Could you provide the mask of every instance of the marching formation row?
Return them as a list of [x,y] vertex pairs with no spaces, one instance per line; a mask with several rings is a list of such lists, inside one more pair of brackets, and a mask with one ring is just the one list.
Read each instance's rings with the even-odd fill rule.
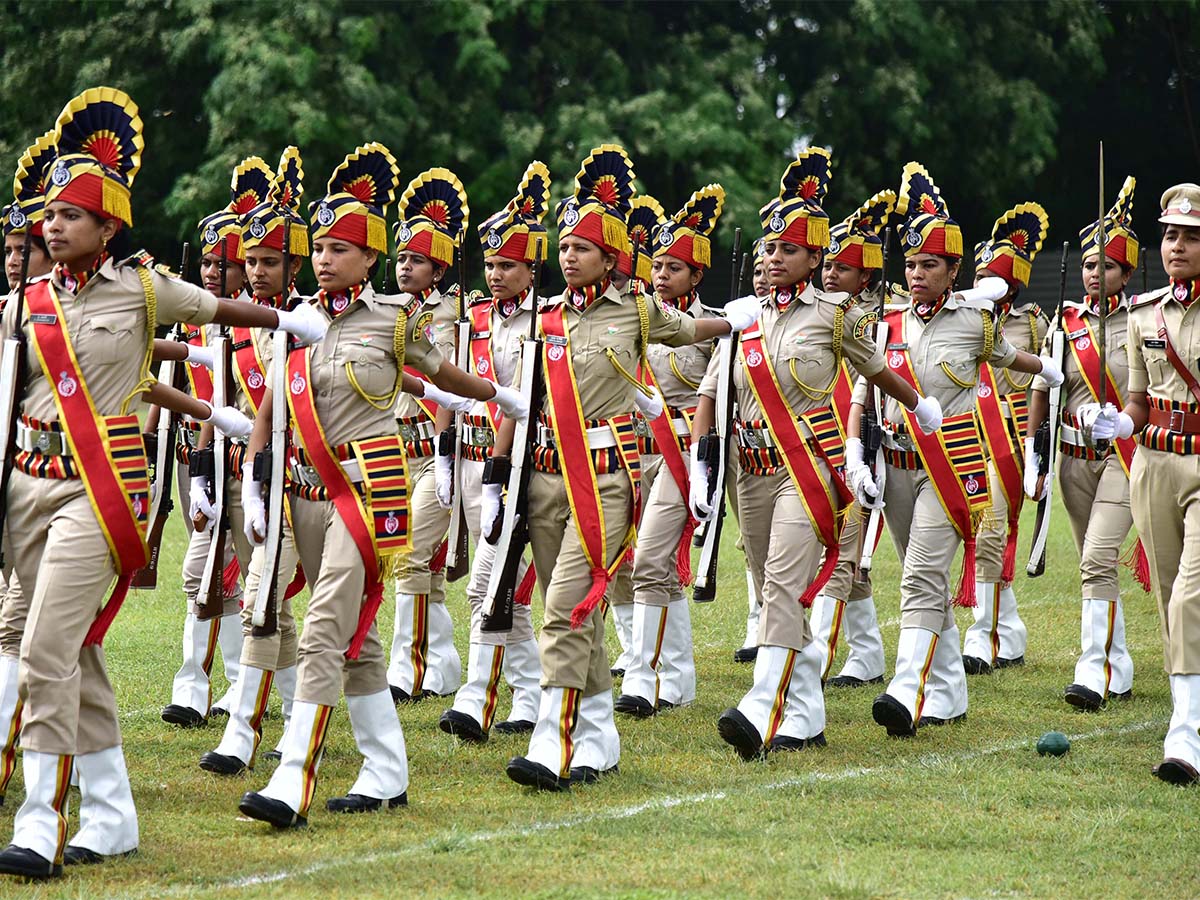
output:
[[[1199,336],[1190,309],[1200,290],[1200,186],[1180,184],[1162,195],[1164,290],[1126,297],[1140,248],[1130,225],[1135,179],[1127,178],[1114,206],[1081,231],[1083,296],[1063,292],[1053,322],[1021,294],[1050,225],[1040,204],[1015,205],[975,249],[975,286],[955,291],[965,247],[932,177],[918,162],[905,165],[899,191],[882,190],[836,226],[824,210],[831,154],[817,147],[800,153],[761,212],[762,234],[743,256],[736,233],[731,297],[716,311],[699,300],[726,194],[719,184],[699,188],[675,215],[634,189],[634,165],[618,145],[590,152],[555,214],[562,295],[541,297],[538,276],[549,250],[550,171],[530,163],[511,202],[476,226],[488,291],[467,291],[468,200],[458,176],[443,167],[422,172],[403,189],[393,155],[377,142],[353,150],[304,213],[302,155],[289,146],[274,169],[257,156],[236,166],[229,205],[199,222],[201,288],[142,255],[121,250],[144,141],[136,104],[107,86],[78,95],[21,159],[3,221],[8,281],[0,375],[5,590],[0,617],[0,800],[21,756],[25,794],[0,871],[37,879],[137,850],[139,829],[101,643],[129,588],[156,586],[159,544],[176,492],[187,512],[183,659],[162,719],[186,728],[226,714],[222,738],[198,763],[215,776],[241,774],[269,756],[279,763],[238,808],[280,829],[307,823],[331,714],[343,693],[363,767],[348,792],[325,802],[329,812],[366,812],[405,805],[410,774],[396,703],[454,696],[439,725],[465,742],[483,743],[492,731],[530,735],[506,772],[519,785],[559,792],[618,772],[617,713],[650,718],[697,696],[688,600],[713,600],[724,513],[736,515],[747,565],[748,631],[734,658],[754,664],[751,689],[716,722],[719,734],[744,760],[825,745],[824,688],[883,684],[886,664],[870,586],[871,558],[886,524],[903,562],[900,634],[892,677],[873,703],[873,719],[895,737],[965,718],[968,676],[1023,663],[1027,638],[1013,590],[1019,513],[1026,496],[1040,504],[1029,574],[1040,574],[1056,479],[1082,560],[1082,648],[1065,701],[1088,710],[1131,694],[1118,576],[1124,540],[1136,522],[1135,568],[1158,599],[1174,711],[1157,777],[1191,784],[1200,769],[1200,674],[1191,608],[1198,600],[1183,550],[1194,540],[1195,435],[1200,432]],[[445,601],[446,582],[465,576],[472,617],[465,679]],[[271,689],[283,700],[284,732],[271,752],[259,747]],[[375,622],[386,582],[396,580],[396,613],[389,655]],[[893,225],[904,255],[905,288],[883,281]],[[231,688],[214,702],[210,674],[219,649]],[[302,298],[293,285],[307,258],[320,290]],[[81,793],[78,829],[68,828],[67,789],[73,778]],[[603,638],[610,612],[624,652],[610,663]],[[290,601],[306,584],[312,593],[301,628]],[[954,605],[974,608],[965,640],[955,626]],[[545,606],[538,636],[529,613],[535,587]],[[497,709],[502,679],[514,694],[507,719]],[[739,297],[739,275],[753,268],[754,295]],[[958,546],[965,548],[961,578],[950,581]],[[442,289],[458,262],[458,288]],[[833,675],[839,645],[850,655]]]

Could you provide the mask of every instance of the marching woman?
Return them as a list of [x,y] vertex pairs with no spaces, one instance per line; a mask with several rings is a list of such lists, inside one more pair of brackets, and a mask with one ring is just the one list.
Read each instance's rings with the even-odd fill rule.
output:
[[[236,582],[249,564],[250,546],[240,531],[240,504],[237,508],[239,527],[235,529],[230,517],[230,534],[225,537],[225,558],[219,561],[223,568],[211,575],[218,579],[229,573],[232,584],[222,583],[224,606],[220,614],[200,618],[206,599],[199,596],[215,528],[209,476],[197,471],[190,477],[188,495],[189,540],[183,563],[182,584],[186,602],[182,665],[173,679],[171,703],[161,711],[164,721],[190,728],[205,723],[213,707],[211,673],[217,647],[221,649],[231,696],[236,689],[241,639],[240,612],[242,594]],[[202,219],[198,225],[201,251],[201,276],[205,287],[215,296],[240,296],[246,283],[240,217],[266,198],[273,174],[260,157],[248,157],[237,166],[233,174],[230,202],[225,208]],[[189,340],[189,375],[197,397],[212,398],[212,358],[210,329],[196,328],[196,335]],[[191,454],[202,460],[212,440],[212,428],[192,432]],[[209,527],[202,531],[194,528],[198,512],[208,520]],[[222,697],[219,703],[228,712],[229,697]]]
[[[986,464],[974,412],[981,363],[1043,375],[1048,382],[1061,382],[1061,374],[1052,362],[1012,348],[997,327],[986,285],[983,300],[951,292],[962,256],[962,235],[932,179],[918,162],[906,164],[896,212],[907,218],[899,228],[905,254],[905,276],[911,295],[910,308],[888,312],[886,357],[889,370],[939,404],[945,416],[941,431],[934,435],[920,428],[915,416],[889,401],[883,405],[883,441],[886,472],[883,497],[861,459],[861,444],[847,442],[847,474],[859,502],[870,509],[884,500],[885,522],[904,564],[901,582],[901,625],[894,678],[873,703],[873,718],[893,735],[913,735],[918,724],[940,724],[965,717],[967,703],[966,681],[951,599],[950,572],[959,543],[965,543],[963,574],[952,604],[970,607],[974,602],[974,535],[987,504]],[[855,402],[862,405],[866,391],[861,383],[856,387]]]
[[[10,291],[14,291],[20,283],[24,247],[28,238],[29,251],[25,275],[30,280],[48,275],[53,265],[42,234],[42,220],[44,205],[43,172],[54,153],[54,131],[49,131],[28,148],[20,159],[14,181],[14,200],[0,212],[5,244],[5,267]],[[18,691],[19,652],[29,607],[29,600],[12,568],[12,559],[7,557],[5,570],[0,576],[0,805],[16,768],[16,748],[23,706]],[[8,294],[0,306],[0,311],[12,295]]]
[[[1101,376],[1098,317],[1104,309],[1106,336],[1104,374],[1106,395],[1115,404],[1125,405],[1129,375],[1128,332],[1130,303],[1123,292],[1138,262],[1139,244],[1131,226],[1135,179],[1127,177],[1116,203],[1105,217],[1105,252],[1102,262],[1096,240],[1099,221],[1081,230],[1083,299],[1064,302],[1062,317],[1052,328],[1062,330],[1065,346],[1061,395],[1057,476],[1080,560],[1082,596],[1081,648],[1072,683],[1065,688],[1064,701],[1083,710],[1098,710],[1109,698],[1126,699],[1132,695],[1133,661],[1127,647],[1118,573],[1122,546],[1133,523],[1129,481],[1136,445],[1132,436],[1113,441],[1103,455],[1096,450],[1082,428],[1082,416],[1096,416]],[[1031,499],[1039,500],[1038,472],[1041,461],[1034,449],[1034,436],[1049,414],[1049,386],[1034,378],[1024,449],[1024,486]],[[1140,560],[1144,553],[1139,543],[1134,558]],[[1049,334],[1046,340],[1047,354],[1052,346]]]
[[[455,694],[453,706],[442,715],[438,727],[465,740],[478,743],[486,741],[496,716],[502,672],[514,692],[509,718],[494,725],[501,734],[531,732],[538,713],[541,671],[530,611],[535,575],[533,568],[523,564],[517,576],[521,587],[514,604],[513,628],[507,632],[482,632],[483,606],[496,554],[494,545],[480,538],[483,469],[504,417],[494,403],[477,403],[464,418],[463,432],[457,436],[461,463],[461,497],[465,525],[469,528],[476,548],[466,593],[471,607],[470,638],[466,681]],[[470,360],[473,373],[496,383],[516,387],[515,377],[524,341],[532,332],[536,311],[534,267],[543,263],[547,256],[548,236],[542,222],[548,208],[550,175],[545,164],[535,160],[526,170],[515,197],[505,207],[478,226],[489,294],[470,303]],[[448,508],[453,497],[453,457],[438,455],[438,496]]]
[[[298,560],[290,523],[285,519],[282,529],[274,598],[274,629],[261,630],[253,628],[252,616],[266,560],[265,547],[247,543],[241,496],[247,452],[245,442],[230,442],[228,448],[228,484],[226,496],[232,533],[246,576],[240,627],[240,675],[230,698],[229,717],[218,747],[200,757],[199,767],[214,774],[234,775],[254,766],[272,685],[281,696],[285,730],[295,693],[298,635],[290,601],[292,593],[302,588],[302,579],[293,580]],[[289,146],[283,153],[265,200],[239,217],[238,225],[249,287],[254,302],[274,309],[285,309],[295,301],[294,282],[309,252],[308,230],[300,213],[303,173],[299,151]],[[270,332],[264,329],[234,328],[231,345],[234,395],[238,408],[251,418],[256,416],[268,389],[266,377],[274,356]],[[249,548],[254,548],[247,560],[242,554]]]
[[[602,599],[613,575],[631,545],[637,516],[639,459],[632,421],[637,365],[651,341],[678,346],[712,338],[751,323],[758,313],[758,301],[732,303],[726,320],[697,320],[647,301],[639,292],[625,297],[613,286],[611,275],[621,251],[630,252],[626,221],[632,191],[633,167],[622,147],[602,144],[585,159],[575,181],[575,192],[558,206],[559,263],[568,286],[539,316],[546,403],[536,429],[529,497],[530,541],[546,609],[540,644],[543,676],[541,704],[527,754],[511,759],[506,772],[517,783],[551,791],[567,789],[572,782],[589,783],[618,767],[620,744],[613,717],[612,682],[605,650]],[[501,484],[488,484],[481,521],[489,533],[499,513]],[[505,422],[493,450],[492,459],[506,458],[512,447],[513,426]]]
[[[449,421],[448,403],[465,411],[475,404],[441,393],[416,366],[407,369],[409,375],[427,382],[422,396],[401,392],[394,410],[408,459],[411,493],[410,529],[412,548],[400,563],[396,585],[395,622],[387,678],[396,702],[418,701],[429,695],[448,696],[456,691],[461,681],[461,661],[453,640],[453,624],[445,601],[447,534],[451,515],[436,498],[435,439],[439,412]],[[465,235],[469,214],[466,195],[460,180],[447,169],[434,167],[411,181],[399,202],[399,220],[394,226],[397,287],[420,304],[412,318],[447,361],[455,359],[456,298],[437,289]]]
[[[147,466],[137,409],[153,382],[149,372],[155,325],[182,321],[285,328],[305,340],[318,339],[324,325],[307,315],[278,313],[216,296],[166,275],[137,257],[118,262],[109,256],[109,245],[131,221],[130,186],[140,166],[143,143],[137,106],[120,90],[93,87],[70,102],[57,120],[55,160],[46,177],[43,231],[55,267],[50,277],[28,284],[20,320],[15,302],[4,309],[3,333],[24,338],[28,377],[18,394],[20,420],[14,469],[8,489],[5,540],[31,604],[21,651],[20,692],[25,705],[21,733],[26,800],[15,816],[12,844],[0,854],[0,872],[32,878],[61,875],[67,831],[66,789],[74,765],[81,791],[80,826],[64,856],[68,863],[90,863],[137,849],[137,818],[124,761],[113,692],[106,673],[101,643],[135,571],[146,562]],[[180,396],[178,410],[226,424],[241,417]]]
[[[644,507],[634,559],[632,660],[625,673],[615,710],[642,718],[695,700],[696,685],[689,603],[681,588],[691,583],[691,546],[696,523],[687,503],[690,493],[691,420],[695,415],[697,392],[711,356],[711,344],[694,344],[676,349],[653,343],[646,350],[646,361],[642,368],[643,382],[652,389],[666,413],[646,419],[657,458],[657,477],[643,492]],[[724,189],[714,183],[695,192],[684,207],[651,234],[652,274],[655,292],[651,302],[696,319],[701,311],[698,288],[711,261],[711,236],[724,204]]]
[[[982,366],[977,401],[978,416],[988,453],[990,511],[984,517],[977,535],[976,580],[976,605],[972,610],[974,621],[964,636],[962,655],[966,674],[988,674],[992,669],[1024,664],[1028,630],[1020,617],[1013,588],[1019,519],[1023,500],[1023,431],[1029,408],[1029,388],[1034,376]],[[996,220],[990,239],[975,246],[976,284],[989,277],[1001,277],[1008,286],[1007,294],[996,303],[996,318],[1006,339],[1017,350],[1038,354],[1050,322],[1034,301],[1020,300],[1020,290],[1028,285],[1032,262],[1042,246],[1048,230],[1048,215],[1038,203],[1021,203]]]
[[[859,569],[866,529],[866,512],[855,502],[849,510],[843,524],[838,563],[832,576],[814,602],[809,617],[820,660],[821,682],[841,687],[854,687],[881,682],[885,667],[882,640],[875,610],[869,573]],[[877,193],[847,219],[830,229],[830,241],[822,267],[822,284],[827,293],[847,292],[875,316],[866,292],[875,280],[880,291],[885,291],[881,234],[896,204],[894,190]],[[850,429],[852,378],[848,362],[842,361],[844,370],[832,386],[830,400],[844,433]],[[850,652],[839,675],[829,679],[840,639],[843,633]]]
[[[926,400],[887,369],[870,333],[871,316],[847,294],[827,294],[813,286],[829,236],[829,219],[820,206],[830,181],[830,152],[821,147],[803,150],[782,175],[779,196],[760,209],[767,271],[771,286],[759,324],[741,334],[732,371],[738,412],[733,427],[738,450],[738,515],[748,562],[764,584],[753,685],[736,707],[727,709],[718,719],[718,733],[747,762],[770,752],[825,745],[825,716],[818,651],[805,614],[835,569],[839,559],[841,512],[851,499],[837,470],[842,462],[842,437],[830,399],[845,357],[861,375],[903,403],[929,429],[940,423],[937,402]],[[722,354],[716,354],[702,384],[700,404],[693,425],[694,442],[714,424],[716,393],[723,388]],[[707,463],[692,459],[692,506],[699,519],[712,515],[706,495]]]
[[[384,583],[409,545],[407,472],[403,439],[397,432],[393,410],[406,362],[457,394],[496,401],[508,415],[524,415],[520,394],[462,372],[443,358],[430,339],[418,297],[375,295],[369,279],[388,243],[384,214],[394,197],[399,175],[394,159],[383,145],[371,142],[349,154],[330,179],[327,196],[312,206],[312,261],[320,291],[303,308],[317,309],[330,326],[324,341],[272,362],[272,368],[285,364],[294,460],[290,488],[293,539],[312,592],[300,641],[296,694],[280,748],[283,758],[263,790],[244,794],[239,807],[244,814],[282,828],[306,825],[331,714],[344,689],[354,737],[364,762],[348,795],[328,800],[330,812],[364,812],[405,805],[408,776],[404,738],[388,686],[383,650],[375,623]],[[260,543],[267,534],[262,487],[249,467],[244,472],[243,501],[248,536]],[[267,389],[260,404],[247,455],[249,461],[267,445],[274,402],[285,402]]]

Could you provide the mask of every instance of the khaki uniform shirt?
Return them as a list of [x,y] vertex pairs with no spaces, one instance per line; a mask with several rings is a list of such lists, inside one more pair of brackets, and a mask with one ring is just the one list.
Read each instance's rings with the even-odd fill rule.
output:
[[[836,314],[842,309],[842,352],[858,372],[870,378],[884,369],[883,357],[876,347],[869,310],[854,303],[846,292],[829,293],[816,289],[810,283],[782,314],[769,299],[765,301],[760,323],[765,335],[765,344],[784,398],[796,415],[831,405],[831,387],[840,361],[833,351]],[[765,418],[739,360],[734,376],[740,418],[746,422]],[[704,396],[716,398],[721,355],[714,354],[700,389]]]
[[1197,403],[1185,381],[1167,358],[1165,347],[1158,335],[1155,309],[1160,300],[1168,335],[1177,354],[1191,370],[1193,377],[1197,377],[1197,358],[1200,354],[1200,306],[1193,304],[1186,309],[1172,296],[1169,287],[1133,298],[1129,312],[1127,349],[1129,362],[1128,393],[1144,392],[1158,399],[1193,405]]
[[[501,316],[491,299],[484,301],[492,306],[489,326],[493,368],[489,376],[502,386],[518,387],[515,382],[524,342],[531,332],[534,315],[534,297],[531,290],[515,312],[506,318]],[[487,401],[478,401],[470,412],[475,416],[487,416]],[[470,358],[470,371],[479,376],[476,359]]]
[[[148,323],[145,294],[135,264],[116,264],[109,258],[76,296],[59,282],[54,282],[74,351],[97,413],[104,416],[121,415],[123,402],[138,385],[152,328],[181,321],[207,323],[216,315],[218,300],[204,289],[149,269],[157,304],[157,323]],[[26,359],[28,376],[20,412],[46,423],[59,420],[54,398],[55,383],[47,382],[31,338],[27,344]],[[16,303],[9,303],[4,310],[2,332],[4,339],[16,333]],[[142,401],[139,394],[125,412],[135,412]],[[21,326],[30,335],[27,304]]]
[[[675,348],[659,344],[651,344],[646,351],[647,360],[668,406],[675,409],[689,409],[696,405],[699,387],[704,377],[713,353],[713,346],[709,341]],[[701,302],[696,298],[686,312],[694,319],[703,317]],[[655,298],[649,302],[660,305],[660,301]]]
[[[1042,342],[1048,331],[1049,320],[1035,303],[1030,302],[1024,305],[1011,308],[1002,319],[1001,328],[1006,339],[1016,349],[1036,355],[1040,352]],[[1012,393],[1019,393],[1029,389],[1034,376],[1008,369],[1003,369],[995,373],[998,393],[1002,397]]]
[[[616,361],[630,377],[635,377],[641,352],[639,315],[636,300],[621,293],[612,285],[589,306],[579,312],[562,294],[552,298],[546,309],[565,303],[565,320],[570,340],[573,367],[584,417],[588,419],[607,419],[632,412],[635,408],[634,384],[621,374],[605,352],[611,349]],[[676,311],[667,310],[655,303],[648,303],[649,325],[648,343],[682,347],[695,342],[695,319]]]
[[[1107,364],[1120,395],[1117,399],[1109,396],[1108,401],[1119,407],[1125,403],[1129,373],[1128,332],[1129,312],[1127,299],[1123,296],[1119,307],[1106,318],[1106,348]],[[1063,372],[1065,377],[1061,397],[1061,410],[1075,416],[1081,405],[1096,402],[1081,373],[1068,340],[1064,340]],[[1075,309],[1081,319],[1090,326],[1095,341],[1098,325],[1098,317],[1089,310],[1085,301],[1080,300],[1064,304]],[[1032,390],[1048,393],[1050,388],[1040,376],[1034,376]],[[1047,334],[1043,344],[1043,354],[1049,355],[1051,348],[1051,335]]]
[[[310,373],[316,409],[330,447],[351,441],[395,433],[396,425],[391,403],[383,403],[396,386],[403,364],[412,365],[428,376],[435,375],[444,358],[415,319],[410,319],[406,326],[403,361],[396,360],[394,339],[397,316],[402,312],[409,295],[377,295],[369,283],[360,296],[341,314],[332,320],[325,338],[310,350]],[[350,371],[358,384],[358,388],[349,380]],[[362,392],[376,399],[370,401]]]
[[[891,351],[907,349],[922,397],[937,397],[946,418],[972,411],[975,405],[980,361],[988,362],[997,368],[1006,368],[1014,361],[1017,351],[1008,341],[996,321],[985,324],[984,310],[991,304],[962,303],[953,294],[926,325],[909,307],[904,313],[904,344],[897,335],[889,333],[886,356],[889,366],[893,359]],[[884,416],[890,423],[903,422],[902,404],[890,397],[885,397]],[[867,384],[861,378],[855,388],[854,401],[865,405]],[[985,327],[992,329],[993,348],[989,358],[981,360],[987,337]]]
[[[436,288],[410,317],[408,328],[410,342],[416,330],[422,332],[426,341],[439,351],[439,360],[455,360],[455,324],[457,316],[456,301],[454,297],[443,295]],[[402,391],[397,398],[394,410],[394,418],[412,418],[425,416],[417,398]],[[413,295],[406,293],[397,296],[397,300],[406,306],[414,300]],[[420,370],[426,374],[431,374],[424,369]]]

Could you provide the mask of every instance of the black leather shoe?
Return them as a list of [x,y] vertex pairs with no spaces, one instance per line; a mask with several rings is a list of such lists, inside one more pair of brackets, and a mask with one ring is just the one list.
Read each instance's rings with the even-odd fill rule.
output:
[[219,775],[228,776],[238,775],[246,771],[248,767],[240,760],[235,757],[218,753],[214,751],[204,753],[199,761],[199,766],[202,770]]
[[[383,805],[383,800],[349,792],[346,796],[327,800],[326,809],[331,812],[338,813],[358,813],[379,811]],[[407,806],[407,793],[403,793],[386,801],[388,809]]]
[[[1107,699],[1121,701],[1130,701],[1132,698],[1132,689],[1119,693],[1110,692]],[[3,798],[0,796],[0,805],[2,805]]]
[[621,668],[610,668],[610,673],[611,677],[616,678],[623,678],[625,673],[625,669]]
[[307,819],[299,814],[286,804],[281,801],[266,797],[256,792],[246,792],[239,804],[239,810],[248,817],[265,822],[277,828],[295,828],[307,826]]
[[215,717],[228,718],[229,714],[227,709],[220,707],[213,707],[210,711],[210,717]]
[[492,730],[504,734],[523,734],[532,733],[535,728],[535,723],[527,720],[506,720],[495,724]]
[[62,865],[57,865],[29,849],[10,844],[0,854],[0,874],[8,874],[35,880],[39,880],[62,876]]
[[652,717],[656,714],[657,710],[650,702],[639,696],[622,694],[617,699],[614,704],[614,711],[620,713],[644,719]]
[[1187,786],[1195,783],[1200,777],[1200,773],[1195,768],[1185,761],[1177,758],[1166,758],[1152,768],[1152,774],[1159,779],[1172,784]]
[[137,854],[137,848],[120,853],[105,855],[84,847],[68,845],[65,849],[63,860],[65,865],[94,865],[103,863],[107,861],[129,857]]
[[879,684],[883,683],[883,675],[870,679],[860,679],[854,676],[844,675],[840,675],[826,681],[828,685],[836,687],[843,687],[854,688],[861,687],[872,684]]
[[960,722],[966,720],[966,714],[965,712],[957,716],[946,718],[931,716],[922,716],[918,722],[918,727],[931,726],[936,726],[938,727]]
[[1012,659],[998,658],[995,663],[995,668],[1003,669],[1004,668],[1024,666],[1025,662],[1024,655]]
[[1105,700],[1099,693],[1079,684],[1071,683],[1064,689],[1064,698],[1067,703],[1079,709],[1086,711],[1096,711],[1105,705]]
[[171,704],[163,709],[161,715],[162,720],[168,723],[187,728],[199,727],[206,723],[206,717],[196,710],[181,705]]
[[903,704],[887,693],[883,693],[875,698],[872,708],[872,715],[875,722],[885,727],[889,736],[904,737],[912,737],[916,732],[911,715]]
[[962,660],[966,674],[971,675],[984,675],[991,674],[992,666],[986,661],[978,657],[963,655]]
[[488,739],[488,734],[472,716],[454,709],[448,709],[442,715],[438,723],[440,730],[469,743],[480,744],[486,743]]
[[262,758],[265,760],[277,761],[275,762],[281,761],[282,757],[281,751],[273,749],[262,754]]
[[776,735],[771,741],[768,747],[768,753],[784,751],[799,751],[811,748],[824,747],[828,744],[822,731],[821,732],[810,738],[804,739],[783,735]]
[[673,703],[672,702],[659,699],[656,711],[661,712],[672,710],[678,708],[679,704]]
[[733,659],[735,663],[750,663],[756,660],[758,652],[758,646],[752,647],[745,647],[735,650],[733,654]]
[[737,708],[729,708],[721,714],[718,720],[718,731],[723,740],[735,748],[741,758],[746,761],[752,761],[764,757],[765,751],[761,737],[752,723]]
[[586,766],[572,767],[570,770],[570,783],[573,785],[589,785],[597,783],[603,778],[612,775],[619,774],[618,766],[615,765],[607,770],[599,771],[592,767]]
[[521,785],[535,788],[540,791],[555,792],[567,791],[570,787],[570,780],[559,777],[548,768],[525,758],[518,756],[511,759],[506,768],[506,773],[510,779]]
[[402,689],[392,685],[389,685],[390,692],[394,703],[398,704],[405,703],[416,703],[432,695],[431,692],[422,690],[415,695],[412,695]]

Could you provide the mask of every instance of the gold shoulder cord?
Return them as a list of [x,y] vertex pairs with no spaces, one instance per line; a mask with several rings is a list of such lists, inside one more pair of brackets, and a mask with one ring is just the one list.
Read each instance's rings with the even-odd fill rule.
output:
[[[1036,308],[1029,313],[1029,326],[1032,339],[1032,348],[1030,352],[1037,356],[1040,352],[1044,335],[1039,333],[1038,310]],[[1018,391],[1024,391],[1029,388],[1035,375],[1028,375],[1023,382],[1014,378],[1011,369],[1005,368],[1004,376],[1010,387]]]
[[[640,357],[643,365],[649,366],[646,357],[646,347],[648,343],[650,325],[648,309],[643,295],[639,293],[635,297],[639,321]],[[651,398],[652,394],[649,389],[623,367],[611,347],[605,347],[605,353],[606,357],[617,372],[646,396]]]
[[130,393],[123,401],[121,407],[121,415],[127,415],[130,406],[137,397],[158,383],[152,374],[151,367],[157,321],[157,299],[152,276],[145,266],[137,264],[136,271],[142,286],[147,314],[147,342],[138,382]]
[[379,395],[372,395],[361,387],[354,374],[352,363],[348,361],[345,366],[348,381],[358,394],[373,407],[382,411],[391,409],[402,387],[406,343],[407,315],[401,308],[398,312],[393,335],[393,350],[396,361],[396,379],[390,392]]
[[983,325],[983,346],[981,354],[977,359],[976,376],[975,381],[967,382],[957,377],[945,361],[940,362],[939,366],[949,380],[960,388],[967,389],[975,387],[978,377],[978,370],[981,365],[989,360],[994,350],[995,344],[995,330],[996,325],[987,311],[979,310]]
[[813,401],[819,401],[831,395],[837,382],[841,367],[844,330],[845,309],[839,305],[834,314],[833,332],[831,349],[835,357],[835,362],[833,375],[828,385],[823,389],[808,385],[796,374],[795,359],[789,360],[789,371],[794,381],[804,395]]
[[682,383],[694,390],[698,390],[700,383],[692,381],[683,375],[676,362],[676,354],[672,351],[668,357],[671,370],[675,377]]

